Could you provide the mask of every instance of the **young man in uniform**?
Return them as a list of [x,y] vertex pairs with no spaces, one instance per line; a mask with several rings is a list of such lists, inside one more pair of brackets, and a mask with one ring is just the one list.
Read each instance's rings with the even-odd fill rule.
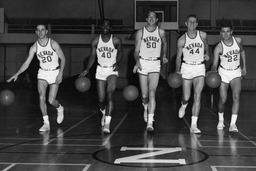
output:
[[161,64],[161,49],[162,51],[162,59],[163,63],[167,63],[168,59],[166,58],[167,48],[167,42],[166,38],[165,31],[157,26],[157,20],[155,11],[149,11],[148,16],[146,19],[148,25],[137,31],[135,39],[135,50],[134,55],[136,63],[133,70],[134,73],[138,72],[140,85],[142,96],[142,102],[144,109],[144,121],[147,122],[147,128],[146,126],[147,131],[154,131],[153,124],[156,106],[156,102],[155,95],[159,80]]
[[[110,124],[112,116],[114,105],[114,94],[118,77],[119,72],[119,63],[121,59],[122,55],[122,44],[121,39],[111,34],[111,25],[109,20],[104,20],[102,27],[102,34],[101,34],[93,39],[91,45],[91,55],[86,69],[79,76],[84,76],[88,73],[94,62],[97,55],[97,59],[98,65],[96,71],[97,87],[99,99],[99,104],[102,115],[101,125],[103,126],[103,132],[110,133]],[[105,99],[107,99],[107,103],[106,105]]]
[[[219,121],[217,127],[218,130],[223,130],[224,126],[224,115],[225,105],[227,98],[227,94],[229,86],[230,85],[232,92],[233,101],[232,108],[232,113],[230,125],[229,130],[231,132],[238,132],[236,124],[238,114],[239,110],[240,99],[241,85],[242,76],[245,76],[247,72],[246,69],[246,57],[245,52],[243,48],[243,42],[241,38],[232,36],[233,31],[232,29],[232,25],[227,24],[223,22],[220,33],[222,39],[219,44],[215,47],[214,52],[214,58],[213,62],[212,71],[217,71],[217,66],[219,75],[220,74],[222,81],[220,87],[219,86],[220,97],[218,105],[218,111]],[[242,64],[241,66],[240,57],[242,60]],[[220,60],[220,65],[218,66]]]
[[[204,86],[205,74],[205,69],[204,60],[209,60],[208,44],[207,39],[207,35],[205,32],[197,30],[198,21],[196,15],[192,14],[187,16],[187,20],[185,23],[187,27],[187,32],[178,39],[177,46],[176,72],[181,74],[183,79],[182,87],[183,95],[180,109],[179,110],[179,117],[181,118],[185,115],[185,111],[189,101],[191,94],[191,89],[193,85],[194,91],[194,99],[193,103],[192,112],[190,132],[193,133],[201,133],[197,126],[197,122],[200,110],[201,104],[201,94]],[[183,62],[182,59],[182,53],[183,55]]]
[[[16,74],[6,81],[9,82],[13,80],[16,81],[19,75],[26,70],[29,66],[35,54],[35,52],[40,63],[40,67],[38,71],[38,83],[39,101],[40,107],[43,117],[44,125],[38,130],[42,132],[50,130],[49,118],[47,114],[46,95],[46,90],[49,85],[49,95],[48,99],[49,103],[57,109],[57,123],[62,123],[64,116],[64,107],[56,100],[56,96],[58,91],[59,85],[62,81],[63,76],[63,72],[65,65],[65,57],[62,50],[60,46],[56,41],[52,39],[47,36],[48,31],[45,25],[41,24],[37,26],[35,33],[36,33],[38,37],[37,41],[31,46],[28,56],[26,60]],[[59,63],[59,58],[61,62]]]

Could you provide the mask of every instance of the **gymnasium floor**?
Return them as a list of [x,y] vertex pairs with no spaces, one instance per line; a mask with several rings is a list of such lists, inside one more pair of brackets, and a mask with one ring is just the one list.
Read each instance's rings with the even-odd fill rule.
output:
[[51,128],[50,132],[39,133],[38,129],[42,126],[42,119],[38,104],[38,94],[34,85],[13,83],[9,85],[1,84],[1,90],[8,88],[14,91],[16,98],[14,103],[9,106],[0,106],[0,170],[7,171],[128,171],[222,171],[251,171],[256,170],[256,118],[255,111],[256,91],[243,91],[241,95],[240,115],[237,124],[239,133],[232,133],[228,132],[231,108],[230,94],[226,110],[224,131],[216,131],[217,117],[216,113],[217,109],[218,91],[205,88],[202,95],[202,105],[198,125],[203,134],[196,135],[189,132],[192,98],[189,104],[184,119],[179,119],[177,115],[180,104],[181,94],[181,89],[174,90],[168,87],[165,81],[161,81],[157,91],[157,106],[154,127],[154,133],[147,133],[145,129],[146,125],[143,120],[143,110],[140,99],[133,102],[124,101],[121,88],[117,90],[115,96],[115,105],[110,134],[103,134],[100,125],[101,114],[99,112],[97,102],[97,93],[93,87],[87,93],[79,93],[74,87],[72,80],[62,82],[58,95],[58,99],[65,108],[65,119],[61,125],[56,124],[56,111],[53,107],[48,108],[50,118]]

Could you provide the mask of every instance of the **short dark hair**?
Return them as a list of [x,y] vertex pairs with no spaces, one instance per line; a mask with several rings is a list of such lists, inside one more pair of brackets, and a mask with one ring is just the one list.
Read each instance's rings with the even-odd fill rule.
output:
[[231,28],[229,29],[233,30],[233,27],[231,22],[226,20],[222,20],[220,27],[220,31],[222,28]]
[[48,29],[48,25],[47,24],[43,24],[41,23],[36,25],[36,30],[39,25],[44,26],[47,31]]
[[197,14],[191,14],[187,15],[187,20],[190,18],[196,18],[197,22],[198,20],[198,19],[196,15]]

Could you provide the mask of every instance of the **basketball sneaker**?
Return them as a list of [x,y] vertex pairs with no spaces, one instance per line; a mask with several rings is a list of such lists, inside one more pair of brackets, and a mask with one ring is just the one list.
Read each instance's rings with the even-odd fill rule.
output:
[[153,124],[154,119],[153,118],[154,114],[149,114],[147,122],[147,125],[146,129],[149,133],[150,132],[154,131]]
[[179,110],[179,115],[178,113],[179,117],[179,118],[183,118],[185,114],[185,109],[186,111],[187,104],[183,105],[182,103],[181,106]]
[[48,124],[44,122],[44,125],[38,130],[41,132],[49,131],[50,129],[50,124],[48,122]]
[[202,133],[201,132],[197,127],[197,125],[192,125],[190,129],[190,132],[196,134]]
[[222,120],[219,120],[217,127],[217,130],[223,130],[225,126]]
[[64,116],[64,107],[60,105],[58,109],[57,107],[57,123],[60,124],[63,122]]
[[104,126],[105,122],[105,117],[106,109],[101,110],[100,108],[100,110],[102,114],[101,122],[101,126]]
[[231,124],[233,125],[230,125],[229,130],[231,132],[238,132],[238,129],[236,125],[235,124]]
[[111,116],[106,116],[105,119],[105,123],[103,128],[103,132],[106,133],[110,133],[110,128]]

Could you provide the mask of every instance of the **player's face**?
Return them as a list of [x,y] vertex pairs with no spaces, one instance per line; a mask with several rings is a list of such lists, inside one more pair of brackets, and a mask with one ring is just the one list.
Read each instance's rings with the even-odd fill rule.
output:
[[104,34],[110,33],[111,25],[110,27],[110,22],[106,20],[103,22],[102,29]]
[[193,17],[191,17],[187,19],[186,23],[185,23],[187,27],[189,30],[193,30],[196,29],[196,28],[198,24],[197,19]]
[[38,25],[36,31],[35,31],[38,37],[41,39],[45,38],[47,34],[47,30],[44,25]]
[[148,17],[146,19],[147,23],[152,26],[153,25],[155,25],[158,20],[156,17],[156,14],[153,12],[149,12]]
[[223,27],[222,26],[221,31],[220,33],[223,39],[226,40],[230,39],[232,34],[232,31],[230,27]]

